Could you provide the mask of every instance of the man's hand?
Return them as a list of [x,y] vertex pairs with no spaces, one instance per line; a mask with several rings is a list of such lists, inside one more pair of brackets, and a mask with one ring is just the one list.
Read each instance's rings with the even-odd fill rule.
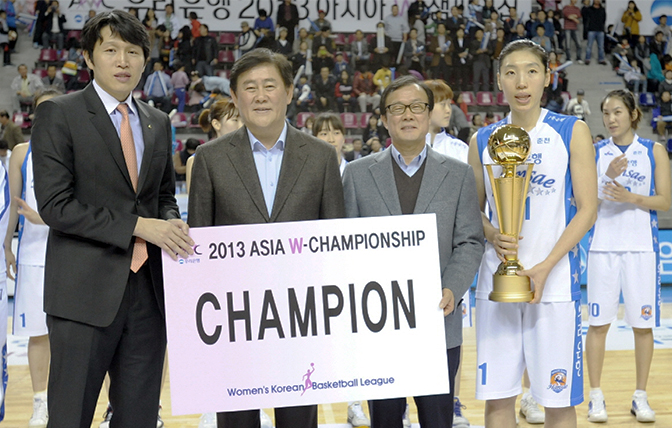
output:
[[446,288],[442,288],[443,297],[440,302],[439,306],[443,311],[444,316],[448,316],[455,308],[455,301],[453,293],[450,289]]
[[180,219],[165,220],[139,217],[134,231],[133,235],[153,244],[159,247],[167,253],[173,260],[177,260],[178,255],[185,258],[192,254],[194,242],[188,235],[189,230],[189,226]]

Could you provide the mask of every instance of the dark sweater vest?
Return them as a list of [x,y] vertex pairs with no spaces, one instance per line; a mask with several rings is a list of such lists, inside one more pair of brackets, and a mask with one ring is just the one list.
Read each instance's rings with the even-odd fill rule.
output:
[[426,159],[415,174],[410,177],[404,172],[393,158],[392,162],[395,181],[401,208],[402,214],[413,214],[418,195],[424,173],[426,163]]

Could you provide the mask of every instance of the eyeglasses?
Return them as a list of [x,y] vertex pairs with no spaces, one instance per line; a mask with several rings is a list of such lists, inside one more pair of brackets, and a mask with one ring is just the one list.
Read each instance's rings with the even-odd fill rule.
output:
[[407,108],[414,114],[420,114],[426,111],[429,105],[428,103],[422,102],[416,102],[409,105],[406,105],[401,103],[397,103],[390,105],[386,106],[387,111],[391,114],[397,116],[403,115]]

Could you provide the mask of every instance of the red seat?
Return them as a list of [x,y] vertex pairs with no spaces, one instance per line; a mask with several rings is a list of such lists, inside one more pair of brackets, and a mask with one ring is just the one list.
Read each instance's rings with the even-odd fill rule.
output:
[[356,42],[356,34],[353,33],[348,36],[347,41],[348,44],[351,44]]
[[219,70],[217,71],[217,75],[220,77],[229,78],[230,74],[231,71],[228,69],[224,69],[226,70]]
[[370,46],[372,41],[372,40],[377,37],[377,35],[376,33],[366,34],[366,39],[369,44]]
[[360,123],[360,128],[366,129],[369,125],[368,124],[370,117],[374,114],[367,112],[361,114]]
[[220,50],[218,56],[218,61],[221,63],[231,63],[235,62],[234,54],[233,51],[227,50]]
[[42,49],[39,56],[38,61],[43,62],[53,62],[57,61],[58,58],[56,49]]
[[235,45],[237,41],[237,36],[233,33],[220,33],[218,43],[222,45]]
[[497,95],[497,105],[500,106],[508,106],[508,103],[504,97],[504,96],[503,92],[498,92]]
[[67,34],[66,40],[68,40],[72,38],[74,38],[78,40],[80,39],[81,31],[82,30],[69,30]]
[[359,126],[356,113],[341,113],[340,116],[345,128],[348,129],[357,129],[360,127]]
[[502,121],[503,117],[502,115],[498,113],[494,113],[493,116],[493,117],[496,123],[497,122]]
[[309,117],[314,117],[314,114],[310,112],[301,112],[297,114],[297,127],[302,129],[305,125],[306,121]]
[[31,121],[30,121],[28,113],[24,112],[17,112],[13,114],[12,121],[18,126],[22,129],[27,129],[31,127]]
[[467,112],[466,117],[469,123],[472,123],[473,117],[473,116],[478,113],[468,113]]
[[88,83],[91,79],[89,71],[85,69],[81,69],[78,74],[77,77],[77,81],[80,83]]
[[476,104],[476,100],[473,92],[467,91],[463,92],[462,93],[462,98],[464,103],[468,106],[475,106]]
[[188,125],[187,115],[184,113],[176,112],[171,119],[171,125],[177,129],[184,128]]
[[33,74],[34,74],[41,78],[47,76],[47,70],[45,69],[41,69],[37,68],[33,70]]
[[495,105],[495,101],[492,92],[481,91],[477,93],[477,105],[482,106],[493,106]]
[[335,44],[338,46],[342,46],[346,44],[346,41],[345,34],[341,33],[335,35]]
[[199,128],[200,130],[199,117],[199,113],[197,112],[195,113],[194,113],[189,117],[188,124],[188,128]]

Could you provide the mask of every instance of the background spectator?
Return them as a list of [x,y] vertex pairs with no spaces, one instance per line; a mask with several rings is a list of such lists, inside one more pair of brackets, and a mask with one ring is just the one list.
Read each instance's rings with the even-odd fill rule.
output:
[[288,31],[287,39],[291,48],[295,37],[296,28],[299,24],[299,15],[297,5],[292,4],[291,0],[284,0],[279,6],[276,21],[277,25],[281,27],[285,27]]
[[163,24],[170,35],[171,39],[176,39],[178,31],[181,27],[179,19],[174,13],[174,7],[172,4],[168,4],[165,6],[164,17],[158,21],[158,25]]
[[279,27],[279,32],[278,38],[275,42],[275,46],[274,51],[280,53],[289,58],[292,53],[292,45],[288,38],[288,29],[284,27]]
[[642,19],[642,15],[634,1],[629,1],[628,6],[622,16],[621,21],[624,25],[623,32],[623,36],[628,38],[629,41],[633,44],[635,44],[638,38],[639,34],[639,23]]
[[481,82],[483,91],[488,91],[490,84],[490,69],[492,64],[491,57],[492,53],[490,40],[484,38],[483,30],[479,29],[476,30],[475,39],[471,42],[469,52],[473,54],[473,86],[474,92],[479,92],[481,89]]
[[60,10],[59,1],[53,0],[47,10],[45,17],[45,22],[44,31],[42,37],[42,44],[44,48],[49,48],[52,42],[55,42],[58,50],[62,50],[64,45],[64,24],[67,20]]
[[153,67],[154,71],[147,79],[144,86],[144,93],[150,103],[167,113],[172,109],[171,100],[173,92],[173,88],[170,77],[163,71],[164,67],[162,62],[156,62]]
[[446,27],[444,23],[439,23],[437,26],[437,31],[435,36],[433,37],[428,49],[433,54],[431,64],[432,77],[436,79],[440,78],[447,81],[449,74],[449,69],[452,64],[452,53],[453,49],[452,42],[446,32]]
[[581,17],[581,10],[576,6],[577,0],[570,0],[570,4],[564,7],[562,12],[564,18],[563,22],[564,26],[566,45],[566,51],[567,59],[571,59],[570,44],[570,38],[573,43],[575,48],[575,56],[577,64],[583,64],[581,52],[581,44],[578,38],[578,27]]
[[190,12],[189,15],[190,22],[191,28],[190,35],[191,33],[191,38],[195,38],[199,37],[200,33],[200,28],[201,24],[196,13],[197,12]]
[[301,28],[299,31],[298,37],[295,38],[293,42],[293,50],[292,48],[293,53],[297,53],[300,49],[300,44],[305,41],[308,49],[312,51],[312,39],[309,35],[308,31],[304,28]]
[[200,28],[200,36],[194,40],[193,47],[193,62],[197,71],[198,71],[201,76],[212,76],[214,72],[213,66],[217,64],[217,57],[218,47],[217,42],[213,37],[209,35],[209,29],[207,24],[203,23]]
[[254,30],[255,34],[259,37],[270,37],[275,31],[275,27],[272,19],[267,16],[267,11],[264,9],[259,9],[258,13],[259,15],[255,20],[254,26]]
[[238,38],[238,43],[233,47],[239,51],[240,56],[252,50],[256,44],[257,38],[256,33],[251,30],[247,21],[241,21],[241,33]]
[[13,108],[15,113],[21,110],[21,105],[32,105],[33,97],[37,91],[43,88],[42,82],[38,76],[34,74],[28,74],[28,67],[24,64],[20,64],[17,68],[19,75],[12,80],[11,88],[16,95],[13,98]]
[[318,11],[318,19],[312,22],[312,26],[311,33],[313,33],[315,37],[319,37],[322,31],[324,31],[324,27],[327,27],[331,32],[332,26],[330,21],[326,19],[326,12],[321,9]]
[[3,52],[3,66],[11,66],[10,52],[11,52],[9,41],[9,28],[6,21],[6,13],[4,10],[0,10],[0,48]]
[[353,91],[353,80],[347,70],[343,69],[339,75],[339,79],[335,87],[335,95],[339,111],[344,113],[346,105],[348,107],[350,112],[355,112],[357,105],[357,97],[354,96]]
[[185,105],[186,99],[186,90],[190,83],[190,80],[186,72],[185,68],[185,64],[180,61],[181,60],[176,60],[173,65],[173,69],[175,70],[170,79],[170,81],[174,89],[174,92],[178,100],[178,104],[177,109],[178,112],[184,112]]
[[391,39],[391,48],[390,50],[393,63],[397,64],[397,59],[398,53],[402,45],[407,39],[410,29],[407,21],[403,17],[399,15],[399,8],[396,4],[391,7],[391,14],[385,17],[384,22],[385,34]]
[[605,35],[604,31],[606,19],[606,12],[604,8],[601,4],[601,0],[593,0],[593,5],[583,13],[584,19],[584,25],[586,25],[588,33],[588,41],[586,49],[586,54],[585,63],[589,65],[591,57],[593,45],[597,41],[598,49],[598,60],[600,64],[606,64],[605,55],[605,48],[604,44],[605,40]]
[[11,119],[9,114],[5,109],[0,112],[0,138],[6,141],[8,145],[9,150],[13,150],[16,145],[24,142],[23,136],[21,132],[21,128],[15,124]]
[[367,105],[371,105],[371,109],[372,111],[379,107],[380,99],[380,94],[377,93],[375,85],[373,81],[373,74],[369,71],[368,66],[364,65],[361,72],[357,72],[353,80],[353,95],[357,98],[361,112],[367,112]]
[[469,44],[465,37],[465,30],[461,28],[457,29],[456,37],[453,43],[454,48],[452,61],[454,69],[454,80],[450,82],[450,86],[455,88],[460,91],[466,90],[468,85],[470,84],[469,73],[470,64],[469,61]]
[[44,87],[53,87],[58,90],[62,93],[65,93],[65,84],[63,78],[58,76],[56,67],[54,64],[50,64],[47,69],[47,75],[43,77],[42,82]]
[[200,144],[200,141],[194,138],[190,138],[186,140],[184,149],[180,151],[175,152],[173,156],[173,163],[176,177],[176,181],[186,181],[187,160],[193,155]]
[[334,76],[330,74],[330,67],[325,65],[321,67],[319,76],[314,79],[312,87],[314,91],[316,99],[316,106],[319,111],[325,111],[334,110],[336,105],[335,90],[336,80]]
[[364,35],[362,31],[358,29],[355,33],[355,38],[354,42],[350,46],[350,60],[352,65],[354,69],[359,70],[361,65],[369,61],[371,57],[368,42]]

